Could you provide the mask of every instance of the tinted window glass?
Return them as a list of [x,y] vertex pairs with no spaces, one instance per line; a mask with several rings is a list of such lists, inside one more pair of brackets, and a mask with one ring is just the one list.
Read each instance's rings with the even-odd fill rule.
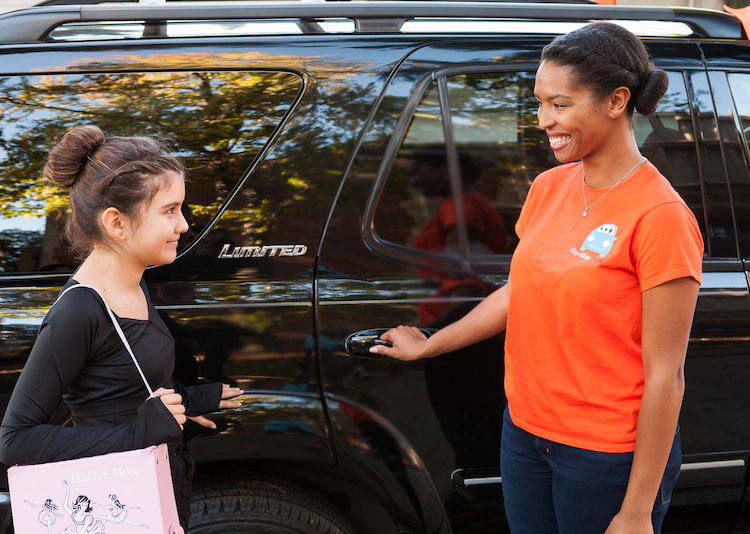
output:
[[[492,250],[511,254],[518,242],[514,227],[531,183],[539,173],[558,164],[543,133],[537,126],[537,101],[533,94],[534,74],[527,72],[457,75],[448,80],[449,96],[456,143],[460,152],[467,153],[481,170],[474,178],[463,176],[464,191],[473,189],[492,204],[502,219],[503,229],[494,233],[496,244]],[[668,91],[652,118],[635,115],[635,136],[642,153],[666,176],[695,213],[705,240],[705,226],[694,134],[684,78],[681,73],[671,72]],[[472,212],[468,210],[466,217],[470,237],[487,224],[472,224]]]
[[458,254],[457,239],[452,219],[455,215],[452,205],[450,181],[446,163],[445,142],[437,87],[434,83],[426,92],[415,112],[403,142],[395,160],[378,205],[374,223],[376,233],[382,239],[394,243],[415,248],[426,252]]
[[[479,249],[480,253],[512,253],[518,242],[514,227],[531,183],[539,173],[556,165],[556,161],[547,144],[546,134],[537,127],[537,101],[533,94],[534,73],[528,72],[459,75],[448,79],[448,89],[455,140],[459,151],[468,154],[474,161],[477,171],[462,178],[464,192],[473,191],[483,209],[466,209],[466,218],[473,252],[477,252],[476,242],[479,234],[488,245]],[[499,217],[499,223],[488,224],[487,206],[493,206]],[[490,227],[491,236],[484,237]]]
[[192,227],[180,243],[182,248],[190,244],[217,212],[292,104],[301,87],[300,78],[295,74],[262,72],[174,72],[6,77],[0,78],[0,273],[69,271],[76,267],[59,235],[68,206],[65,192],[44,186],[39,176],[45,157],[57,139],[73,126],[92,123],[101,127],[107,135],[153,135],[167,138],[176,148],[175,153],[183,158],[189,173],[185,214]]
[[669,80],[669,88],[659,105],[654,116],[649,118],[636,114],[634,130],[637,143],[643,155],[659,169],[685,201],[696,216],[705,243],[706,240],[705,219],[704,215],[698,161],[697,160],[695,136],[684,76],[678,72],[668,72]]
[[750,74],[742,73],[729,73],[727,76],[740,120],[743,134],[746,145],[750,148],[750,118]]

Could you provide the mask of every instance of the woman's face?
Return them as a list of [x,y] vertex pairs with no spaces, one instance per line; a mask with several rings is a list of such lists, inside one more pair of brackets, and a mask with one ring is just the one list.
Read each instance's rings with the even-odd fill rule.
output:
[[422,161],[410,158],[407,162],[407,171],[409,179],[409,186],[418,190],[428,198],[445,195],[450,193],[448,178],[448,174],[445,165],[436,166],[428,161]]
[[609,99],[598,99],[593,93],[590,87],[578,84],[571,68],[548,61],[543,61],[537,71],[536,75],[534,93],[539,105],[537,113],[539,128],[545,131],[548,137],[550,146],[559,162],[564,163],[581,159],[599,149],[606,141],[611,125],[611,119],[609,113]]
[[185,185],[183,177],[173,172],[168,172],[166,178],[166,185],[162,187],[146,206],[142,209],[139,220],[134,226],[126,241],[127,253],[145,265],[163,265],[173,262],[176,257],[178,243],[180,236],[188,230],[188,225],[180,209],[185,198]]

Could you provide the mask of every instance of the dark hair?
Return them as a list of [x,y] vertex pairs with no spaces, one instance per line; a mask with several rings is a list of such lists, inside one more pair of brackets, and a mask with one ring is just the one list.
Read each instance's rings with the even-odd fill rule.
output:
[[161,178],[169,170],[185,177],[185,169],[181,162],[168,153],[163,143],[150,137],[114,137],[107,139],[101,129],[93,125],[75,127],[68,131],[51,151],[43,171],[44,178],[53,184],[70,191],[70,213],[65,223],[64,236],[70,245],[72,253],[80,259],[89,255],[95,243],[105,242],[99,219],[104,210],[113,207],[137,221],[140,211],[167,182]]
[[[444,145],[432,145],[418,149],[408,157],[408,160],[423,163],[427,163],[433,167],[438,167],[447,165],[447,160],[446,149]],[[459,166],[463,180],[470,182],[474,182],[482,175],[482,169],[477,165],[469,152],[465,148],[459,147],[457,149]]]
[[86,496],[80,494],[72,505],[81,509],[85,503],[85,507],[84,512],[92,512],[93,508],[90,505],[90,499]]
[[572,67],[578,82],[592,88],[599,98],[603,98],[619,87],[627,87],[631,93],[631,98],[628,104],[628,113],[631,117],[634,109],[646,116],[653,115],[659,102],[666,92],[668,85],[668,75],[662,70],[658,69],[650,62],[648,52],[639,38],[629,31],[616,24],[604,22],[597,22],[585,26],[567,34],[559,36],[543,49],[541,59],[550,61],[558,65]]

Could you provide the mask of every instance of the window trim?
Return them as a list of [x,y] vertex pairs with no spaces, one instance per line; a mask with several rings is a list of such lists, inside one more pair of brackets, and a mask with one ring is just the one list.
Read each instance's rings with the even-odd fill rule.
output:
[[[363,221],[363,235],[366,246],[376,252],[391,259],[416,266],[470,274],[490,274],[509,271],[513,254],[481,255],[469,256],[467,231],[465,227],[465,216],[462,205],[456,199],[461,191],[459,170],[455,170],[449,159],[454,158],[457,167],[457,148],[454,140],[452,123],[445,125],[446,120],[451,120],[447,81],[448,77],[470,74],[486,74],[510,72],[534,72],[538,67],[540,62],[521,62],[504,65],[466,65],[445,67],[431,72],[416,84],[394,129],[366,205]],[[396,157],[402,145],[417,107],[432,82],[437,82],[450,176],[459,228],[459,245],[462,256],[426,252],[385,240],[378,236],[374,226],[374,217]],[[701,188],[701,201],[704,220],[707,224],[706,204],[703,174],[690,81],[687,75],[688,69],[677,65],[662,67],[665,71],[674,73],[681,77],[688,102],[694,133],[694,143],[698,168],[698,177]]]
[[[463,65],[446,67],[432,71],[415,84],[391,136],[365,208],[362,231],[366,246],[375,252],[394,260],[415,266],[467,274],[476,274],[482,272],[497,272],[499,268],[508,268],[512,254],[482,257],[478,262],[476,258],[469,261],[467,232],[464,224],[463,231],[459,230],[459,246],[464,256],[433,253],[419,250],[385,240],[378,236],[374,226],[375,214],[397,155],[405,139],[412,118],[418,106],[431,83],[437,82],[448,158],[455,158],[455,164],[458,164],[457,148],[453,139],[452,123],[446,126],[445,120],[450,118],[450,107],[444,108],[448,103],[447,88],[442,89],[446,94],[440,97],[440,82],[447,84],[447,78],[454,75],[526,71],[536,71],[540,62],[520,62],[506,65]],[[460,182],[460,175],[452,173],[452,166],[449,160],[449,171],[455,199],[455,181]],[[456,203],[457,218],[463,215],[463,207]],[[451,145],[447,147],[450,136]]]

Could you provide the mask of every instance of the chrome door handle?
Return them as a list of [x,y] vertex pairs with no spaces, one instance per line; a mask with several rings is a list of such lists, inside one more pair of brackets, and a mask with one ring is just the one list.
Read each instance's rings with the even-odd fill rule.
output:
[[[389,347],[393,346],[392,342],[388,340],[384,340],[378,337],[391,329],[388,328],[376,328],[359,331],[349,334],[346,339],[344,344],[346,352],[351,356],[358,358],[381,359],[387,356],[372,353],[368,350],[372,347],[379,345]],[[420,330],[424,333],[428,338],[438,330],[430,328],[421,328]]]

